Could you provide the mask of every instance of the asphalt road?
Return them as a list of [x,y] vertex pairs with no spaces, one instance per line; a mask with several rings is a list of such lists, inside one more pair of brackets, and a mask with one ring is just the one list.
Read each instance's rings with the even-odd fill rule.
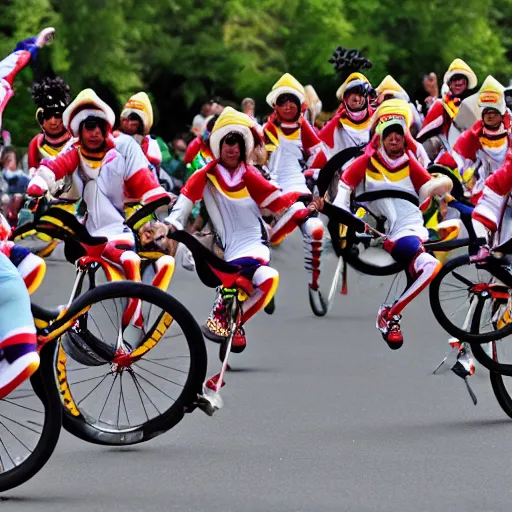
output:
[[[436,377],[430,374],[447,350],[446,336],[436,324],[425,294],[407,308],[403,324],[405,344],[397,353],[390,350],[374,327],[377,308],[386,295],[390,280],[349,275],[349,296],[338,296],[329,317],[316,319],[309,309],[305,271],[302,266],[302,243],[296,235],[276,250],[274,263],[282,275],[274,316],[260,314],[247,326],[248,349],[232,358],[235,371],[229,374],[224,392],[225,407],[211,419],[198,410],[183,420],[174,430],[144,445],[125,449],[111,449],[89,445],[64,433],[50,463],[27,484],[2,496],[1,512],[122,511],[239,512],[346,511],[354,512],[509,511],[512,497],[511,420],[501,411],[492,393],[485,370],[480,369],[471,380],[480,402],[473,407],[462,380],[447,371]],[[201,321],[208,314],[214,293],[201,285],[195,276],[180,269],[173,280],[172,291]],[[72,285],[73,267],[52,263],[38,298],[48,305],[64,302]],[[211,347],[211,362],[217,365],[216,347]],[[335,261],[331,257],[325,268],[332,270]]]

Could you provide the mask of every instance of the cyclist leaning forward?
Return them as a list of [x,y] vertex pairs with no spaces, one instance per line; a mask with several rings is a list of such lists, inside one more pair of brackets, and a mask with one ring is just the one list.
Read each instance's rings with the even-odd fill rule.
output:
[[[244,267],[243,276],[251,280],[256,291],[243,303],[243,324],[270,302],[278,286],[279,276],[276,270],[268,266],[270,260],[269,237],[259,208],[265,208],[277,213],[293,205],[300,193],[285,193],[264,178],[258,170],[248,163],[254,150],[260,149],[263,144],[253,119],[227,106],[219,117],[211,133],[209,141],[214,160],[193,174],[182,189],[179,197],[165,224],[153,221],[145,225],[140,232],[141,241],[144,245],[154,242],[165,252],[171,252],[173,244],[166,236],[169,231],[182,230],[196,202],[203,200],[226,261]],[[220,342],[229,334],[222,297],[219,295],[203,330],[206,337],[213,341]],[[300,223],[308,211],[303,208],[292,212],[286,225],[281,226],[283,236],[289,233]],[[233,337],[232,352],[242,352],[246,346],[246,337],[242,327]]]

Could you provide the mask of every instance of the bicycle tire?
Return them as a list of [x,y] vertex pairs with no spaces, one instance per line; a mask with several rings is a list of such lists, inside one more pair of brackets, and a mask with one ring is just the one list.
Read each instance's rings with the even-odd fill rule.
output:
[[18,466],[4,473],[0,473],[0,492],[4,492],[19,486],[28,481],[40,471],[48,461],[53,453],[58,442],[62,425],[62,410],[60,398],[53,379],[53,346],[57,345],[56,340],[43,347],[40,354],[41,360],[39,370],[29,379],[35,393],[39,398],[44,407],[45,413],[42,434],[33,452]]
[[[202,392],[202,386],[206,376],[207,366],[207,354],[201,329],[189,311],[178,301],[168,294],[154,287],[144,284],[127,281],[122,281],[100,285],[80,296],[72,305],[74,310],[81,310],[88,305],[111,299],[122,298],[136,298],[153,304],[170,314],[183,331],[190,353],[190,370],[182,392],[169,409],[139,426],[117,431],[103,429],[93,423],[81,413],[77,416],[73,415],[61,400],[63,412],[63,426],[71,434],[83,440],[94,444],[115,446],[138,444],[149,440],[170,430],[182,420],[186,412],[194,411],[197,395]],[[62,386],[62,376],[60,383],[57,372],[58,346],[56,346],[53,356],[54,373],[57,386]]]
[[[489,376],[493,392],[500,406],[507,416],[512,417],[512,398],[508,391],[504,381],[504,375],[497,371],[495,371],[488,366],[495,368],[495,364],[489,364],[489,360],[501,366],[494,357],[491,359],[480,344],[470,344],[475,359],[483,366],[489,370]],[[475,332],[479,331],[484,302],[480,301],[476,308],[472,319],[471,330]],[[496,343],[495,341],[492,342],[493,355],[496,351]]]
[[[443,310],[439,296],[440,288],[443,279],[454,269],[470,264],[469,255],[462,255],[448,261],[441,269],[430,285],[429,294],[430,304],[434,315],[436,319],[446,332],[462,341],[465,341],[471,344],[479,344],[499,340],[512,334],[512,323],[507,325],[500,329],[483,333],[470,332],[462,329],[452,323]],[[470,331],[472,330],[470,325]]]

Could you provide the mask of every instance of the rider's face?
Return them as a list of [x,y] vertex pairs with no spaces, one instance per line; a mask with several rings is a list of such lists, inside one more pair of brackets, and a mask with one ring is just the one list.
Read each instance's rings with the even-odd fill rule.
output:
[[105,137],[102,132],[99,126],[97,125],[93,127],[85,123],[82,129],[81,134],[81,141],[83,145],[87,148],[91,150],[97,150],[101,148],[105,141]]
[[224,142],[221,149],[220,160],[223,166],[230,170],[234,170],[239,167],[241,153],[239,144],[237,143],[231,145],[225,142]]
[[392,132],[383,139],[383,145],[386,152],[390,157],[395,158],[402,155],[405,150],[405,137],[400,133],[395,132]]
[[43,123],[43,127],[44,131],[50,135],[59,135],[64,131],[64,127],[62,118],[62,114],[54,115],[48,119],[44,119]]
[[140,126],[140,121],[138,120],[132,120],[128,118],[122,118],[121,120],[121,124],[120,128],[122,132],[128,135],[132,136],[137,134]]
[[460,96],[467,88],[468,83],[466,78],[461,77],[456,79],[452,79],[449,84],[449,86],[451,93],[455,96]]
[[278,102],[275,107],[275,108],[280,119],[285,122],[292,122],[296,120],[298,116],[298,106],[294,101],[288,100],[284,102]]
[[356,111],[360,109],[364,106],[365,101],[365,97],[363,95],[353,92],[355,93],[348,93],[345,98],[345,102],[350,110],[352,110]]
[[485,126],[491,129],[495,129],[499,128],[501,124],[503,119],[501,114],[497,110],[493,109],[489,109],[483,114],[482,118]]

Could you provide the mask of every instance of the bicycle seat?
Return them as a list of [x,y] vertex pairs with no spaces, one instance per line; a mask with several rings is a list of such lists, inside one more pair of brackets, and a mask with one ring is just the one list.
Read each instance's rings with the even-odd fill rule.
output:
[[219,258],[214,254],[192,235],[184,231],[176,231],[168,235],[169,238],[184,244],[192,253],[195,262],[197,275],[205,285],[212,288],[222,285],[228,287],[233,286],[240,271],[240,267],[229,263]]

